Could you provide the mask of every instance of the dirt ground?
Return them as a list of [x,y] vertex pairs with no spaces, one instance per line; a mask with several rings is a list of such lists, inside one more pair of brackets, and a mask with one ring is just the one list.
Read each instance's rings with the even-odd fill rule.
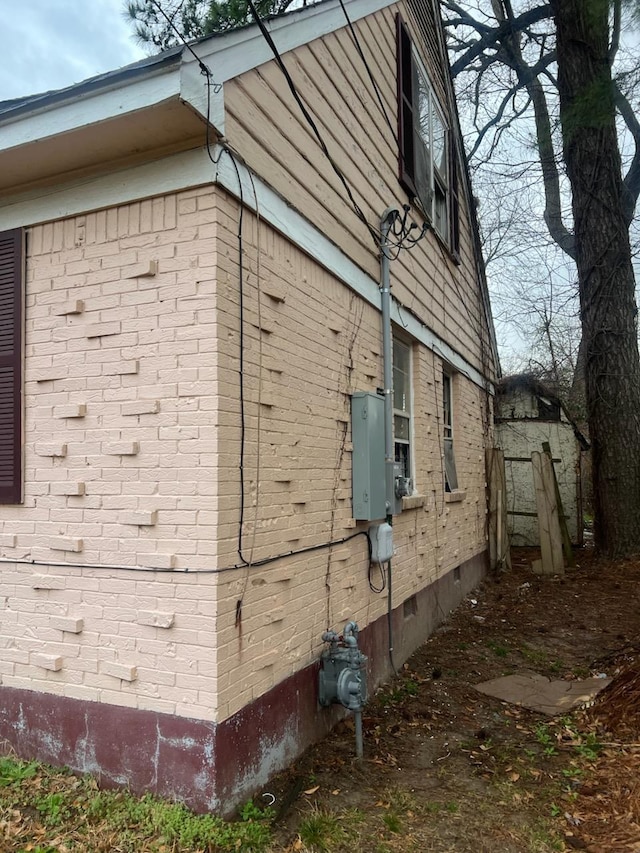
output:
[[[616,682],[590,710],[555,719],[503,703],[475,691],[474,685],[492,678],[528,669],[553,679],[580,679],[603,673],[613,677],[632,664],[640,647],[640,612],[637,592],[640,579],[640,561],[601,563],[589,551],[577,552],[577,564],[562,577],[542,578],[531,573],[532,552],[514,552],[513,571],[487,578],[408,661],[397,678],[371,697],[364,716],[365,754],[363,762],[355,761],[353,720],[342,722],[330,737],[306,753],[292,769],[274,779],[268,790],[275,795],[277,850],[368,853],[417,852],[508,853],[584,850],[599,853],[640,850],[640,688],[632,678],[611,694]],[[620,729],[620,702],[638,706],[637,718],[628,715]]]

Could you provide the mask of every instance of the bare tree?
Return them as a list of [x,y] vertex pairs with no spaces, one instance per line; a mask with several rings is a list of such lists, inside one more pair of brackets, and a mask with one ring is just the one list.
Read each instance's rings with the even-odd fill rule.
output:
[[[475,138],[470,147],[471,156],[490,162],[499,174],[513,174],[514,167],[526,182],[536,173],[541,178],[543,201],[540,216],[555,244],[576,263],[584,355],[588,423],[592,444],[597,546],[612,555],[640,553],[640,361],[637,342],[635,288],[629,233],[640,188],[640,124],[633,100],[638,73],[632,66],[616,77],[612,71],[621,53],[621,32],[624,9],[621,0],[472,0],[443,0],[453,57],[452,69],[470,106]],[[541,329],[550,333],[551,316],[545,306],[540,313]],[[630,143],[621,150],[617,122],[624,124]],[[519,165],[504,152],[519,150]],[[508,133],[510,147],[503,145]],[[623,178],[623,156],[627,170]]]

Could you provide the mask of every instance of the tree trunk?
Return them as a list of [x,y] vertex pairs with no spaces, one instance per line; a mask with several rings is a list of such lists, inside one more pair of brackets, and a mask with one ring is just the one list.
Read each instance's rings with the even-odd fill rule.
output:
[[565,163],[571,187],[583,335],[586,353],[585,370],[587,414],[592,449],[596,547],[613,557],[640,553],[640,363],[637,339],[635,289],[628,230],[624,220],[628,194],[623,183],[615,120],[614,93],[608,56],[609,0],[551,0],[557,31],[558,80]]

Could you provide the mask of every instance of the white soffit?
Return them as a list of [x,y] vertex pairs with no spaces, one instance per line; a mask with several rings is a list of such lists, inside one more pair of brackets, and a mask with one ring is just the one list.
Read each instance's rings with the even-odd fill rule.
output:
[[0,117],[0,151],[39,141],[120,116],[153,106],[180,96],[180,75],[178,65],[158,71],[132,81],[114,83],[110,88],[82,94],[71,89],[69,98],[57,103],[44,101],[35,103],[32,111],[24,112],[12,118],[11,111]]

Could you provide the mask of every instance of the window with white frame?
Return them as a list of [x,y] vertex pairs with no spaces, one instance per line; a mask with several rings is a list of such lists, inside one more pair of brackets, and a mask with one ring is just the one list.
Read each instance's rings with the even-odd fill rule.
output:
[[398,474],[403,477],[412,478],[412,466],[411,441],[412,426],[411,421],[412,413],[411,390],[411,346],[394,336],[393,341],[393,405],[395,462],[399,466]]
[[445,480],[445,491],[450,492],[458,490],[458,483],[454,452],[454,426],[453,403],[453,376],[445,370],[442,375],[443,403],[443,439],[444,445],[443,449]]
[[407,27],[398,14],[397,20],[399,140],[400,182],[412,198],[418,199],[424,212],[430,220],[435,231],[449,246],[455,258],[459,258],[458,199],[458,177],[456,159],[451,156],[454,150],[445,114],[437,99],[424,66],[414,46]]

